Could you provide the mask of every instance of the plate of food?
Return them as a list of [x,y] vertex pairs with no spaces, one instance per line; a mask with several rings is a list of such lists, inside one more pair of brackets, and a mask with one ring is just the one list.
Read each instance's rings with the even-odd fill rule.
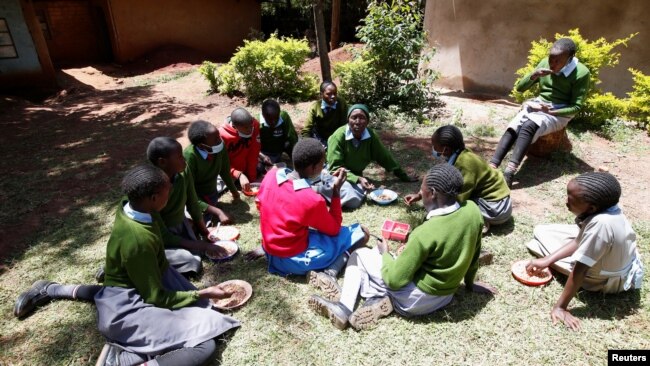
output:
[[223,226],[219,225],[218,227],[214,228],[210,228],[210,233],[208,237],[209,240],[214,242],[222,240],[233,241],[239,238],[240,234],[239,230],[233,226]]
[[393,202],[397,199],[398,195],[397,193],[389,189],[378,189],[370,192],[369,196],[372,200],[378,204],[383,205],[387,205]]
[[252,287],[248,282],[241,280],[231,280],[220,283],[219,286],[224,290],[232,293],[230,297],[221,299],[210,299],[214,307],[221,310],[234,310],[244,305],[250,298],[253,292]]
[[533,286],[539,286],[544,285],[551,281],[553,277],[549,269],[545,268],[537,273],[530,273],[526,270],[526,266],[529,262],[529,260],[521,260],[514,263],[511,268],[513,277],[520,282],[526,285]]
[[251,183],[250,185],[250,189],[248,190],[242,190],[242,193],[247,196],[252,197],[257,196],[261,184],[259,183]]
[[239,250],[238,245],[234,241],[226,240],[221,240],[213,243],[214,245],[225,249],[225,253],[218,255],[212,253],[206,252],[206,257],[207,257],[214,262],[221,262],[230,260],[236,255]]

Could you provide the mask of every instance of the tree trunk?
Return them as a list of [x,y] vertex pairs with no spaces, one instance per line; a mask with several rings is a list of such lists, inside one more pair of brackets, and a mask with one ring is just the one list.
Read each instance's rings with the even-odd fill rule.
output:
[[340,16],[341,0],[332,0],[332,21],[331,26],[330,49],[333,50],[339,48],[339,42]]
[[567,135],[566,128],[547,135],[541,136],[535,143],[531,144],[527,152],[528,155],[544,158],[544,157],[548,157],[554,152],[570,152],[572,149],[572,144]]
[[323,13],[322,0],[313,0],[312,4],[313,4],[314,19],[317,42],[317,46],[320,60],[321,72],[323,81],[332,81],[328,53],[325,29]]

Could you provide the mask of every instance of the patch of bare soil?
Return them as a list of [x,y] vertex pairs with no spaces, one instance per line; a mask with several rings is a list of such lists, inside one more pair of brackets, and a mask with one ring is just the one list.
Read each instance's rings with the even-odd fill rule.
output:
[[[333,70],[334,65],[340,62],[348,61],[352,60],[354,51],[360,51],[362,47],[362,44],[348,44],[332,51],[328,53],[329,58],[331,67]],[[321,75],[320,59],[317,57],[306,61],[301,68],[301,71]]]

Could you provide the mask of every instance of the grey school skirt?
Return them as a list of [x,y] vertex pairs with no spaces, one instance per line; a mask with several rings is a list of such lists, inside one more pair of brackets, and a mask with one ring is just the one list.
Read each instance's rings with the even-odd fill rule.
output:
[[[204,299],[199,300],[193,305],[177,309],[170,309],[160,308],[144,302],[137,290],[117,287],[105,287],[95,295],[95,302],[98,313],[98,326],[100,333],[106,337],[109,342],[114,343],[131,352],[151,356],[186,347],[193,347],[203,342],[216,337],[230,329],[240,326],[240,322],[213,309],[208,300]],[[194,286],[175,270],[170,267],[163,275],[162,281],[165,288],[178,291],[197,290]]]

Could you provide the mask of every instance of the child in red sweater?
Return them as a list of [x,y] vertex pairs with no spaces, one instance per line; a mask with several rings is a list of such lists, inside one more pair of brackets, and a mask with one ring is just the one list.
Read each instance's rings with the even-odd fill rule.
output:
[[310,283],[328,292],[333,291],[338,294],[338,287],[336,277],[346,262],[350,252],[368,241],[368,233],[358,224],[341,227],[342,219],[340,188],[346,178],[346,171],[340,168],[332,174],[335,178],[332,198],[329,209],[324,198],[310,188],[310,179],[320,175],[325,161],[325,150],[318,140],[311,138],[303,138],[297,143],[292,154],[295,172],[285,168],[271,170],[263,180],[257,197],[260,211],[260,224],[263,241],[263,250],[269,263],[269,272],[281,275],[301,275],[308,274]]
[[236,108],[226,120],[226,123],[220,127],[219,132],[227,150],[230,162],[230,173],[233,179],[239,182],[241,188],[245,191],[250,190],[250,182],[257,180],[257,167],[258,159],[261,148],[259,133],[260,129],[259,122],[251,116],[249,112],[243,108]]

